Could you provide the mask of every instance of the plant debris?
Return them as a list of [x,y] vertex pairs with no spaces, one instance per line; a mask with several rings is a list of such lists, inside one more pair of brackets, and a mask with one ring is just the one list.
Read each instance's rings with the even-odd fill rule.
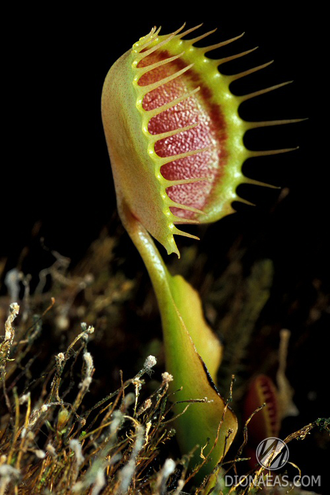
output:
[[[104,235],[93,244],[87,258],[71,269],[67,259],[54,252],[52,266],[43,270],[34,288],[30,290],[31,278],[14,268],[6,277],[7,294],[0,298],[1,333],[0,338],[0,428],[0,495],[56,494],[175,495],[183,494],[210,495],[254,493],[267,473],[261,467],[242,475],[241,467],[244,463],[244,447],[248,439],[247,428],[242,426],[244,441],[237,448],[237,453],[230,453],[220,466],[197,487],[193,482],[199,466],[190,466],[190,455],[180,456],[175,443],[173,403],[179,399],[179,394],[169,392],[169,384],[174,378],[163,369],[163,362],[147,351],[156,343],[143,347],[144,356],[139,371],[128,380],[118,368],[118,385],[113,392],[104,388],[103,376],[110,367],[98,358],[98,349],[110,320],[116,328],[121,324],[121,310],[134,291],[134,284],[122,272],[114,272],[111,263],[115,248],[114,240]],[[328,438],[330,419],[319,418],[284,438],[286,442],[305,439],[314,429]],[[120,335],[113,332],[107,345],[120,347]],[[239,476],[237,484],[226,486],[226,477],[231,473]],[[290,486],[292,495],[304,493],[301,488]],[[151,314],[147,295],[144,310]],[[82,316],[89,322],[95,320],[95,326],[80,321]],[[232,383],[231,392],[235,400],[235,384]],[[263,493],[272,493],[267,487],[263,486]],[[208,461],[201,456],[200,465]],[[117,381],[111,378],[110,385]]]

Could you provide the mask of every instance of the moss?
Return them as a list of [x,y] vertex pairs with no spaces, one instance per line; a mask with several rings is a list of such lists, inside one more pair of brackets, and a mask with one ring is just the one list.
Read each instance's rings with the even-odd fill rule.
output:
[[[55,251],[52,264],[38,278],[46,277],[46,284],[42,290],[38,282],[28,291],[29,278],[17,270],[0,299],[1,316],[4,330],[0,345],[1,396],[0,473],[0,494],[122,494],[224,494],[230,491],[224,480],[227,473],[245,472],[243,429],[238,436],[238,442],[216,476],[212,476],[199,486],[194,485],[194,475],[189,464],[189,455],[182,457],[177,450],[172,403],[177,398],[167,392],[171,377],[164,369],[157,329],[161,325],[154,307],[152,293],[137,271],[134,280],[113,266],[118,266],[117,244],[121,238],[112,239],[105,232],[92,245],[85,258],[73,265]],[[230,260],[227,271],[212,281],[213,290],[203,291],[207,312],[218,330],[223,333],[228,352],[228,360],[223,372],[229,376],[236,365],[244,366],[238,370],[238,386],[233,385],[233,402],[239,406],[247,372],[251,371],[251,343],[259,326],[266,342],[269,336],[260,317],[272,286],[272,267],[269,261],[253,262],[247,270],[240,255]],[[305,439],[314,428],[323,451],[329,444],[329,419],[318,419],[301,428],[293,428],[287,436],[288,441]],[[206,257],[191,256],[189,248],[182,253],[183,269],[194,276],[205,268]],[[248,323],[249,329],[236,354],[233,342]],[[267,353],[265,360],[254,365],[254,370],[266,369],[270,359]],[[221,312],[226,312],[231,322],[227,330]],[[9,302],[14,293],[20,295],[19,305]],[[138,313],[133,301],[138,298],[141,309]],[[235,309],[240,300],[243,310],[240,314]],[[146,355],[156,351],[158,361]],[[243,493],[246,487],[236,488],[236,493]],[[259,477],[265,474],[260,470],[253,473]],[[193,273],[189,269],[192,265],[197,269]]]

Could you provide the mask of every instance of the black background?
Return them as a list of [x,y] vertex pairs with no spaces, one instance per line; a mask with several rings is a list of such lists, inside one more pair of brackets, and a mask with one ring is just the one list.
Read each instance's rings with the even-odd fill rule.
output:
[[[259,49],[242,61],[227,66],[228,74],[275,59],[274,65],[238,84],[234,88],[240,94],[288,80],[295,80],[292,84],[241,108],[242,116],[247,119],[300,118],[308,117],[309,121],[247,137],[247,144],[259,148],[299,147],[298,151],[245,165],[246,173],[258,179],[272,182],[289,193],[278,207],[275,216],[270,213],[279,196],[279,191],[242,188],[242,195],[258,205],[254,208],[238,204],[238,213],[209,228],[203,236],[213,242],[207,253],[216,263],[238,236],[244,236],[246,244],[262,240],[255,248],[274,261],[278,280],[289,294],[298,286],[303,290],[305,280],[321,279],[324,291],[329,291],[329,241],[328,144],[327,39],[324,19],[328,16],[315,2],[312,6],[280,1],[259,5],[255,2],[202,3],[179,10],[177,6],[133,6],[108,2],[62,5],[54,2],[40,8],[18,7],[3,15],[4,33],[5,90],[2,96],[5,109],[1,169],[1,232],[0,255],[8,257],[8,267],[15,266],[22,248],[29,243],[32,229],[36,222],[41,222],[41,233],[48,247],[78,261],[101,229],[116,218],[116,203],[110,164],[103,134],[100,112],[100,102],[103,80],[112,63],[140,37],[148,33],[154,25],[161,25],[164,34],[178,28],[186,21],[188,27],[204,22],[203,30],[219,29],[208,41],[214,43],[246,32],[244,38],[224,50],[227,55],[259,45]],[[306,364],[300,380],[307,383],[320,377],[323,394],[328,395],[328,377],[329,327],[323,326],[305,356]],[[303,414],[301,426],[319,415],[329,415],[323,399],[320,409]],[[37,272],[42,266],[42,261],[35,260]],[[138,256],[133,254],[133,263],[140,263]],[[128,254],[136,252],[129,247]]]
[[[24,7],[8,13],[2,18],[6,28],[5,55],[9,65],[2,75],[7,88],[2,97],[9,114],[5,116],[5,137],[3,141],[1,195],[4,202],[2,219],[9,224],[2,232],[1,252],[6,253],[10,249],[19,250],[35,221],[41,219],[48,242],[55,248],[70,256],[83,252],[115,210],[115,200],[111,171],[103,134],[100,113],[100,100],[103,80],[112,63],[141,36],[148,33],[153,25],[163,26],[163,33],[176,29],[186,21],[188,27],[204,22],[203,30],[218,29],[208,42],[213,43],[246,32],[245,36],[222,53],[231,54],[258,46],[258,50],[236,65],[227,67],[230,73],[275,59],[273,66],[238,83],[238,92],[248,92],[251,81],[253,90],[288,80],[295,80],[292,85],[259,99],[245,109],[247,119],[290,118],[309,117],[309,122],[280,130],[280,138],[271,142],[270,147],[300,146],[299,151],[277,160],[270,159],[267,164],[254,164],[248,172],[261,180],[268,179],[277,185],[290,188],[291,195],[279,234],[289,252],[291,241],[299,237],[299,249],[294,245],[295,254],[304,253],[305,262],[316,262],[314,249],[326,240],[328,204],[327,197],[327,139],[325,119],[327,111],[325,50],[326,34],[322,27],[324,12],[282,2],[259,5],[254,2],[244,3],[232,2],[228,5],[203,3],[203,8],[167,13],[161,11],[152,16],[146,3],[143,8],[118,4],[115,10],[109,3],[102,2],[76,7],[50,6],[39,8]],[[254,189],[249,198],[263,208],[265,202],[270,206],[276,197],[270,190],[266,195]],[[268,134],[256,140],[257,146],[267,147]],[[239,229],[247,223],[243,213],[234,228]],[[258,212],[248,209],[248,220],[253,223]]]

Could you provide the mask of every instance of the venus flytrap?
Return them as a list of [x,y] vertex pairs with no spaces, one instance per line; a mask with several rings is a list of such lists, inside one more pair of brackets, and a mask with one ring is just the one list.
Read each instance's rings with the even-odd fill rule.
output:
[[[209,472],[220,462],[230,446],[237,430],[237,418],[216,388],[216,378],[222,355],[222,345],[205,321],[198,293],[180,276],[171,276],[152,238],[164,246],[168,254],[175,253],[180,256],[174,235],[196,237],[180,229],[176,225],[213,222],[233,212],[232,201],[245,201],[237,195],[236,188],[241,183],[267,185],[243,176],[242,166],[247,158],[286,151],[251,151],[244,146],[243,137],[247,130],[261,126],[282,124],[293,121],[247,122],[240,118],[238,108],[243,101],[274,89],[280,85],[237,98],[228,87],[235,80],[267,66],[266,64],[235,75],[224,75],[219,72],[219,65],[251,51],[218,60],[207,58],[206,53],[234,41],[239,37],[207,47],[196,47],[195,43],[212,33],[206,33],[192,39],[183,39],[200,26],[185,31],[181,28],[171,34],[162,36],[157,28],[142,38],[112,66],[105,80],[102,96],[102,119],[114,177],[119,215],[127,231],[142,257],[151,278],[159,305],[162,320],[167,371],[174,376],[172,391],[182,387],[182,391],[177,394],[177,436],[183,452],[187,453],[199,445],[194,461],[201,460],[200,454],[211,459],[202,473]],[[188,401],[207,398],[203,404],[193,404],[180,416]]]

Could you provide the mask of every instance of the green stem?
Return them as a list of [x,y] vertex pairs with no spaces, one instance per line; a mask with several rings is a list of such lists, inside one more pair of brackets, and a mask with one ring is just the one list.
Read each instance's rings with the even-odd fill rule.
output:
[[163,296],[165,290],[170,295],[170,290],[168,280],[170,276],[161,256],[151,237],[143,226],[128,209],[125,204],[120,209],[120,216],[123,224],[140,254],[148,271],[150,277],[158,300]]
[[[222,458],[228,449],[237,430],[237,421],[235,416],[223,400],[214,384],[214,380],[220,363],[222,347],[218,340],[206,323],[203,315],[201,303],[197,292],[180,276],[171,276],[166,267],[155,244],[146,230],[128,209],[121,205],[120,212],[121,219],[131,238],[141,255],[148,271],[156,294],[162,319],[166,364],[166,370],[174,377],[172,392],[180,390],[175,396],[179,400],[174,409],[178,417],[176,421],[177,436],[181,449],[184,453],[189,453],[198,445],[202,448],[211,440],[203,452],[204,457],[209,453],[213,460],[204,467],[201,474],[207,474]],[[200,463],[199,451],[196,451],[194,461]],[[188,403],[190,408],[182,415],[180,415]]]

